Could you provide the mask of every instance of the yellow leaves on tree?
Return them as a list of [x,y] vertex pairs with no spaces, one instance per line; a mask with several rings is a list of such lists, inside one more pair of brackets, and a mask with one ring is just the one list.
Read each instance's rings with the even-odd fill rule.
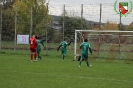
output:
[[104,23],[106,24],[101,27],[102,30],[118,30],[119,28],[118,29],[118,24],[117,24],[114,22],[107,21],[108,22]]
[[133,22],[131,22],[128,27],[129,32],[130,31],[133,31]]

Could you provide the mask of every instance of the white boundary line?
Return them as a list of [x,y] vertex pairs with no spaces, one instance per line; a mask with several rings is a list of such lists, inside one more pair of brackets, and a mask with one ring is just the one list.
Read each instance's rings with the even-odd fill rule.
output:
[[[78,77],[80,76],[72,76],[68,75],[54,74],[50,74],[38,72],[33,73],[31,72],[21,72],[19,73],[30,74],[43,74],[51,76],[58,76],[67,77],[74,78],[87,79],[93,79],[100,80],[111,81],[124,82],[129,83],[133,83],[133,81],[126,80],[112,79],[101,78],[99,77],[100,78],[95,77],[97,78],[93,77],[82,76]],[[0,70],[0,72],[10,72],[17,73],[19,71],[10,71],[4,70]]]

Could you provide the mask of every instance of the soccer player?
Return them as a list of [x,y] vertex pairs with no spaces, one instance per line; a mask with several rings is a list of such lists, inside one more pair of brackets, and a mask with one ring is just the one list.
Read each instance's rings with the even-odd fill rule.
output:
[[34,61],[38,61],[36,59],[36,39],[34,34],[33,34],[29,41],[30,47],[30,58],[32,62],[33,60],[33,55],[34,57]]
[[65,57],[67,52],[66,47],[71,44],[71,40],[69,43],[69,45],[65,40],[64,38],[64,41],[61,42],[57,50],[58,52],[61,46],[62,59],[63,60],[64,60],[64,56]]
[[37,42],[36,40],[37,44],[37,48],[36,46],[37,52],[37,58],[38,56],[37,60],[38,58],[42,60],[42,58],[40,54],[41,50],[41,43],[44,48],[44,45],[42,40],[40,40],[36,35]]
[[92,56],[92,51],[90,45],[91,44],[89,44],[87,39],[84,39],[84,42],[80,45],[81,53],[81,57],[79,63],[79,67],[81,67],[82,60],[84,59],[85,60],[88,67],[92,66],[90,64],[89,66],[88,57],[88,49],[90,52]]

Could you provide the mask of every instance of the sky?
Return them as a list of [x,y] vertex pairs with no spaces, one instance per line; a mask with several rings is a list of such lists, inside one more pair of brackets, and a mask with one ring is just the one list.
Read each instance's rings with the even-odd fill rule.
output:
[[[102,4],[102,22],[111,21],[119,23],[120,17],[114,10],[114,2],[115,4],[116,0],[52,0],[48,1],[50,0],[46,0],[47,3],[49,1],[49,7],[52,7],[49,11],[51,15],[59,15],[63,13],[61,11],[64,9],[59,5],[66,5],[65,8],[65,9],[70,12],[66,12],[72,14],[70,15],[81,16],[81,14],[78,15],[79,12],[80,14],[81,10],[81,4],[85,5],[84,6],[84,14],[83,14],[84,16],[83,17],[88,20],[97,21],[99,21],[99,5]],[[122,23],[126,24],[130,24],[133,20],[132,21],[133,17],[132,19],[133,15],[133,9],[132,12],[126,17],[122,17]],[[118,0],[117,2],[117,6],[120,4],[118,3],[121,2],[128,2],[129,4],[128,9],[129,7],[129,11],[131,9],[131,5],[130,1],[132,1],[133,4],[133,0]],[[118,11],[118,7],[117,8],[117,12]],[[78,5],[80,6],[77,6]]]
[[[104,3],[114,3],[116,0],[50,0],[50,5],[54,5],[67,4],[87,4],[85,5],[90,4]],[[130,1],[128,0],[117,0],[119,1]],[[47,0],[47,1],[48,1],[49,0]],[[133,1],[133,0],[132,0],[132,1]]]

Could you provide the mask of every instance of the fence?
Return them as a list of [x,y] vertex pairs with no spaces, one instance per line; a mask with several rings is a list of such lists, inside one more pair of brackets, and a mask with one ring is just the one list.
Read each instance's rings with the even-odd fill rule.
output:
[[[47,12],[48,12],[44,17],[43,13],[42,15],[34,14],[34,11],[30,7],[28,14],[30,14],[28,17],[23,13],[17,11],[18,9],[16,6],[16,11],[14,12],[14,16],[12,15],[13,13],[11,10],[4,10],[2,6],[1,5],[0,24],[1,22],[0,29],[0,36],[1,34],[0,41],[0,51],[2,51],[6,49],[10,49],[14,51],[14,53],[15,53],[21,50],[28,50],[30,45],[16,44],[17,38],[16,38],[18,34],[21,34],[30,35],[34,32],[35,33],[43,39],[45,40],[45,54],[47,54],[47,50],[50,49],[56,49],[59,44],[59,43],[64,37],[68,39],[69,42],[70,38],[74,39],[74,31],[77,30],[87,29],[86,30],[100,29],[108,22],[112,22],[116,23],[117,26],[121,23],[126,27],[132,23],[133,21],[133,14],[132,12],[125,17],[124,16],[120,17],[121,16],[115,12],[118,12],[118,5],[114,6],[116,5],[114,3],[110,4],[105,3],[107,4],[96,4],[82,5],[84,4],[78,5],[57,5],[59,6],[49,5],[47,7]],[[47,16],[53,17],[51,18],[53,19],[49,22],[48,23],[48,18]],[[129,5],[129,8],[132,8],[132,5]],[[41,19],[41,21],[35,20],[37,19]],[[117,30],[122,30],[120,29],[119,29]],[[70,48],[73,49],[73,47]],[[23,14],[21,15],[18,14]],[[61,19],[62,16],[62,21]],[[86,25],[84,24],[87,23]],[[31,29],[36,29],[34,30]]]

